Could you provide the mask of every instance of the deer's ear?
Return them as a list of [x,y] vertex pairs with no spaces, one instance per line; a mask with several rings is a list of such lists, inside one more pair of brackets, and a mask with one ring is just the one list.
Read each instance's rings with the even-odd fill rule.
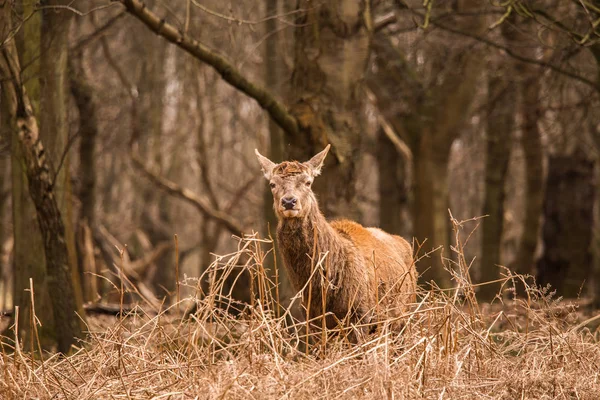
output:
[[269,180],[272,178],[272,174],[273,170],[276,165],[275,163],[260,154],[256,148],[255,152],[262,169],[264,175],[267,180]]
[[329,143],[326,148],[315,156],[305,163],[305,165],[309,167],[312,172],[313,176],[317,176],[321,173],[321,169],[323,165],[326,155],[327,155],[330,148],[330,147]]

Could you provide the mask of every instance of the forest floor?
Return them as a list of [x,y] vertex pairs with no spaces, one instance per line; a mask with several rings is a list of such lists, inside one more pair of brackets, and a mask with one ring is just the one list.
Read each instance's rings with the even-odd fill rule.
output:
[[[401,399],[598,399],[600,395],[600,316],[577,303],[554,300],[546,290],[528,286],[524,296],[508,300],[496,299],[492,305],[477,302],[472,285],[456,276],[458,288],[451,291],[423,290],[418,293],[418,302],[402,315],[400,327],[391,319],[379,322],[376,332],[359,336],[356,343],[350,343],[344,330],[326,333],[313,326],[307,347],[306,322],[293,319],[290,308],[277,307],[271,284],[263,272],[262,261],[250,246],[242,246],[239,252],[216,259],[213,272],[219,271],[220,279],[213,274],[208,294],[196,302],[197,310],[186,318],[174,307],[161,313],[146,313],[143,306],[126,316],[97,316],[88,318],[89,336],[67,357],[46,354],[42,363],[5,338],[0,361],[0,399],[7,399],[253,399],[334,399],[338,398]],[[255,301],[236,317],[223,311],[223,304],[236,305],[224,293],[225,279],[241,261],[254,277]],[[508,276],[506,282],[518,283],[520,276]]]

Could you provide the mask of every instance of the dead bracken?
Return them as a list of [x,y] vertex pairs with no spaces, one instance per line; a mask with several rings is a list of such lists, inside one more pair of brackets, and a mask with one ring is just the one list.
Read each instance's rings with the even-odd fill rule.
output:
[[[196,313],[181,319],[175,306],[157,315],[145,314],[143,305],[128,317],[90,318],[89,336],[74,353],[66,357],[45,354],[43,364],[38,356],[33,357],[4,337],[0,362],[0,399],[32,398],[104,399],[115,398],[228,399],[401,398],[469,399],[482,398],[511,399],[572,398],[595,399],[600,391],[600,347],[598,343],[597,316],[588,318],[574,307],[567,307],[556,301],[546,291],[527,286],[524,298],[500,300],[482,310],[472,294],[474,290],[460,265],[451,272],[457,284],[453,290],[420,289],[417,300],[403,316],[404,325],[401,331],[390,330],[391,321],[378,321],[375,333],[364,336],[358,344],[350,344],[344,335],[327,333],[325,341],[319,329],[306,333],[306,322],[295,317],[301,294],[287,302],[276,298],[274,285],[263,265],[271,242],[251,236],[239,240],[238,251],[217,257],[201,279],[210,282],[203,297],[195,281],[184,282],[198,288]],[[228,296],[227,278],[239,274],[241,267],[251,274],[251,304],[240,304]],[[524,284],[521,276],[506,275],[504,289]],[[240,309],[236,316],[226,310]]]

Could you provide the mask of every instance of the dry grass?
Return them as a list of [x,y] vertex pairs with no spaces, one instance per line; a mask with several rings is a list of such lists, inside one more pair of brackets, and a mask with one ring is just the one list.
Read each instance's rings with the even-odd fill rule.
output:
[[[284,308],[279,305],[275,284],[263,268],[265,242],[253,237],[242,239],[237,253],[217,257],[202,279],[208,281],[208,290],[197,302],[197,312],[190,318],[180,319],[175,308],[157,315],[146,315],[141,307],[138,312],[122,318],[90,318],[90,333],[85,343],[68,357],[46,355],[43,364],[6,339],[0,361],[0,399],[56,398],[79,399],[185,399],[189,398],[292,399],[338,398],[531,399],[598,399],[600,394],[600,357],[599,332],[590,328],[598,318],[588,318],[574,306],[555,301],[543,290],[527,287],[524,299],[498,300],[493,307],[477,303],[459,242],[452,272],[457,288],[449,291],[420,290],[418,302],[403,317],[401,330],[390,329],[394,324],[390,320],[379,321],[376,333],[362,334],[366,330],[351,328],[359,337],[357,344],[349,344],[347,330],[324,333],[318,329],[321,321],[312,321],[310,345],[306,346],[306,322],[294,319],[291,306]],[[243,269],[252,275],[253,303],[245,306],[235,303],[227,294],[226,276],[236,277]],[[507,275],[504,281],[504,292],[523,280],[519,276]],[[224,311],[224,305],[244,310],[236,316]],[[315,279],[319,278],[320,262],[315,265]]]

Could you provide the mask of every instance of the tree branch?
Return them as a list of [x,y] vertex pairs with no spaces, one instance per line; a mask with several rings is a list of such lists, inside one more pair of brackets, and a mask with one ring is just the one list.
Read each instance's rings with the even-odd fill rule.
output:
[[551,70],[555,72],[581,82],[589,86],[599,93],[600,91],[600,85],[593,81],[582,76],[559,67],[546,61],[533,59],[526,57],[520,55],[508,47],[504,46],[474,34],[458,30],[435,22],[430,22],[434,25],[441,29],[451,33],[467,37],[469,37],[496,49],[503,50],[506,54],[519,61],[540,66]]
[[70,51],[74,53],[81,51],[84,48],[97,39],[103,36],[114,24],[116,22],[123,17],[126,13],[124,10],[111,18],[105,22],[102,26],[98,27],[95,31],[79,40],[75,45],[70,48]]
[[210,206],[209,201],[188,189],[180,187],[175,183],[150,171],[144,164],[140,156],[133,150],[131,150],[131,157],[134,167],[140,171],[144,176],[161,189],[169,194],[185,201],[197,208],[205,216],[218,222],[235,235],[240,235],[244,230],[238,222],[228,214],[214,209]]
[[[547,68],[555,72],[581,82],[593,88],[596,92],[600,92],[600,82],[595,82],[587,78],[543,60],[538,60],[522,56],[508,47],[472,33],[463,31],[441,23],[439,21],[443,18],[440,17],[430,20],[430,24],[440,29],[451,33],[457,35],[471,38],[493,48],[504,51],[509,56],[524,63],[532,64]],[[424,18],[424,14],[410,7],[406,7],[415,15]],[[385,26],[389,26],[391,22],[389,19],[398,19],[394,16],[385,20]]]
[[272,93],[248,80],[236,67],[223,56],[194,39],[159,17],[146,7],[145,2],[138,0],[112,0],[121,2],[130,14],[136,17],[155,33],[181,48],[197,59],[209,65],[217,71],[225,81],[248,96],[254,99],[288,135],[297,135],[299,130],[297,122],[284,105],[278,101]]

